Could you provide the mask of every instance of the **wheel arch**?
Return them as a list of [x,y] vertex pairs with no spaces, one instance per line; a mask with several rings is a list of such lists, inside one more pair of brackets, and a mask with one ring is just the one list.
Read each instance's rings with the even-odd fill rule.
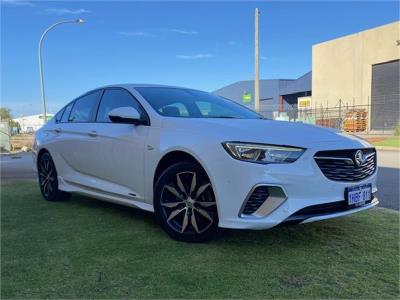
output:
[[159,178],[164,171],[169,167],[174,164],[178,162],[185,161],[189,161],[194,163],[201,167],[204,172],[211,182],[211,178],[208,173],[206,169],[200,161],[193,155],[183,150],[171,150],[163,155],[161,159],[159,161],[155,170],[153,178],[153,191]]

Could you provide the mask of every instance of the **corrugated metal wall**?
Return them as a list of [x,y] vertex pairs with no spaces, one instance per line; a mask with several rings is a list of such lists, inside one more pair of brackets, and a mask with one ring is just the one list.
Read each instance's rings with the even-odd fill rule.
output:
[[399,110],[400,102],[400,80],[399,76],[400,70],[400,60],[374,65],[372,66],[371,103],[371,129],[376,130],[393,129],[400,121],[400,114]]

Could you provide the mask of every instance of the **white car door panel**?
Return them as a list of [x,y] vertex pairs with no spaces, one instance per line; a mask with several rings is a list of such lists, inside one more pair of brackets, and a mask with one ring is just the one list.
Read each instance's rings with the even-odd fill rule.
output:
[[92,124],[91,130],[96,132],[96,136],[91,138],[90,146],[91,148],[88,152],[91,156],[86,158],[89,162],[86,170],[87,174],[109,182],[121,186],[121,192],[128,188],[132,192],[128,193],[138,199],[143,200],[144,196],[144,155],[145,145],[149,130],[149,126],[137,126],[130,124],[104,123]]

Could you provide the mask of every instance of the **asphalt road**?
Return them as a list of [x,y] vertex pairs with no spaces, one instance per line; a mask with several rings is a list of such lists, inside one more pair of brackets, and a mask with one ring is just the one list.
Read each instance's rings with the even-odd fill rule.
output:
[[[400,189],[399,185],[400,179],[400,152],[396,151],[378,151],[378,164],[379,168],[378,173],[378,197],[380,202],[379,206],[399,210],[400,195],[399,191]],[[14,155],[0,155],[1,179],[3,181],[26,179],[36,179],[36,174],[33,170],[33,162],[31,153],[22,153]]]
[[378,151],[378,184],[377,182],[378,190],[378,197],[380,202],[380,206],[397,210],[399,210],[400,194],[400,151],[388,151]]
[[8,180],[31,179],[36,179],[36,173],[33,168],[33,160],[32,153],[17,153],[19,154],[12,155],[0,154],[1,180],[5,180],[10,181]]

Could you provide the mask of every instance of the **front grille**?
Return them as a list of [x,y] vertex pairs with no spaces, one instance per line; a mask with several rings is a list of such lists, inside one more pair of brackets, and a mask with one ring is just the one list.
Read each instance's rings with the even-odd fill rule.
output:
[[247,201],[242,211],[242,214],[246,215],[250,215],[254,213],[265,201],[269,196],[268,187],[266,186],[257,186],[253,191]]
[[367,149],[360,149],[362,151],[364,162],[359,165],[356,164],[355,159],[356,153],[359,149],[346,150],[324,151],[317,152],[314,157],[315,160],[322,172],[328,179],[336,181],[353,182],[362,180],[373,174],[376,168],[376,150],[372,147]]

